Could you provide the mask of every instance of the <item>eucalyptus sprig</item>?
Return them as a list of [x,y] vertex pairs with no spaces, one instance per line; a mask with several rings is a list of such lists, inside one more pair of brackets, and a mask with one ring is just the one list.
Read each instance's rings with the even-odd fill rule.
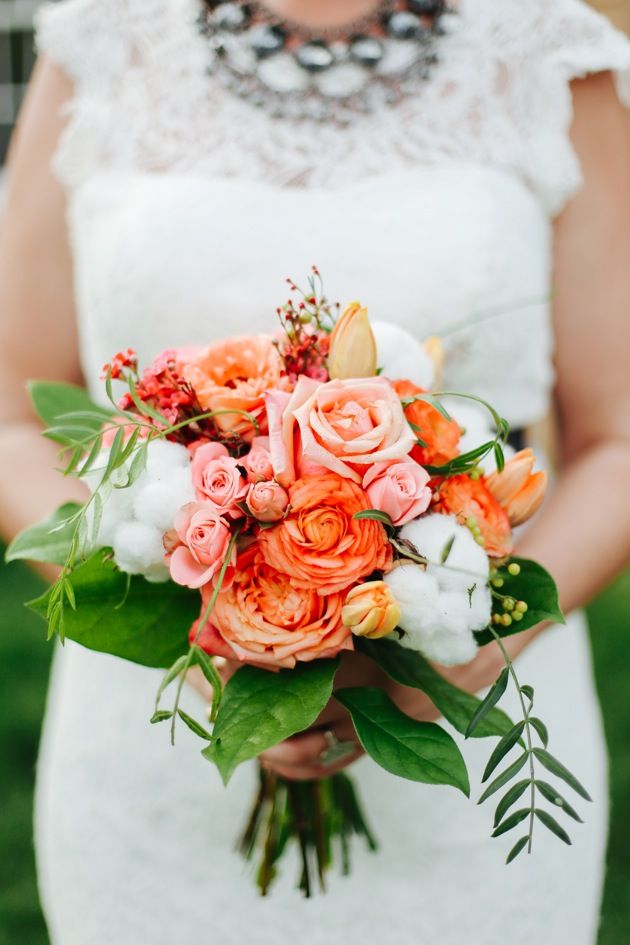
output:
[[[524,767],[528,767],[528,776],[512,784],[500,800],[495,812],[492,837],[502,836],[526,820],[527,831],[510,850],[506,862],[510,863],[525,849],[532,853],[535,822],[538,821],[562,841],[570,845],[571,841],[567,832],[547,810],[538,806],[538,796],[551,803],[577,822],[582,822],[578,814],[553,785],[537,777],[536,762],[540,764],[556,777],[564,781],[583,799],[590,801],[590,796],[575,776],[547,750],[549,738],[547,727],[541,719],[533,715],[534,691],[532,687],[520,683],[512,660],[499,634],[492,628],[491,633],[501,652],[505,662],[505,667],[471,719],[465,734],[468,738],[502,697],[511,678],[517,692],[523,717],[500,740],[494,749],[483,773],[482,783],[486,782],[512,750],[518,747],[521,753],[499,774],[491,781],[480,797],[478,803],[483,803],[502,788],[514,781]],[[525,793],[528,798],[527,805],[507,814],[510,810]]]

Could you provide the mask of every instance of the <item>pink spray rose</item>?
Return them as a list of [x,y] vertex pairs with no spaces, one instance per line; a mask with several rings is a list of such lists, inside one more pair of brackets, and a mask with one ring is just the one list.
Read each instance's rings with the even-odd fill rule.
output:
[[229,456],[227,449],[221,444],[210,442],[200,447],[195,451],[192,462],[192,478],[198,500],[211,502],[220,513],[236,518],[242,515],[237,503],[243,500],[247,493],[248,485],[239,468],[239,461]]
[[273,469],[269,445],[269,436],[258,436],[253,439],[250,452],[242,459],[241,464],[247,471],[247,478],[249,483],[254,483],[262,481],[267,481],[273,479]]
[[251,485],[247,497],[247,505],[252,515],[260,522],[279,522],[284,516],[289,504],[289,497],[287,493],[278,483],[262,481]]
[[211,581],[222,565],[227,553],[231,535],[229,526],[211,502],[192,502],[183,507],[175,518],[175,531],[179,542],[173,549],[168,561],[171,577],[174,582],[190,588],[199,588]]
[[409,457],[403,460],[377,463],[369,469],[363,479],[363,487],[367,493],[372,507],[388,514],[396,526],[402,525],[421,515],[429,506],[431,499],[431,490],[428,485],[430,478],[425,469]]

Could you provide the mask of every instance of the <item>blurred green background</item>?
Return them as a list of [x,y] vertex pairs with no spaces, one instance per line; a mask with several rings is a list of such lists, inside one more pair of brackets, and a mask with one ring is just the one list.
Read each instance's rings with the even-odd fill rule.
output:
[[[47,676],[52,647],[44,642],[44,624],[23,608],[23,601],[36,595],[40,587],[39,580],[24,567],[0,565],[0,849],[0,945],[47,945],[48,940],[39,908],[35,880],[32,837],[32,800],[34,769],[41,720],[44,707]],[[597,679],[603,706],[612,765],[612,820],[608,858],[608,872],[599,945],[626,945],[630,940],[630,752],[628,725],[630,590],[630,573],[627,573],[594,603],[589,610]]]

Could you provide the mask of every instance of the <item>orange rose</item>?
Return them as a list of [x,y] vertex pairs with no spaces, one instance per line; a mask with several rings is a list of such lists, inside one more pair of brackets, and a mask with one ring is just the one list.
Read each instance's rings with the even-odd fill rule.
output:
[[[324,597],[311,590],[297,587],[291,577],[277,571],[264,560],[259,548],[255,544],[249,546],[238,558],[235,576],[230,585],[219,593],[209,623],[202,630],[197,643],[210,654],[235,657],[241,661],[269,668],[293,668],[297,662],[334,657],[340,650],[353,649],[352,634],[341,620],[342,596],[337,592]],[[204,593],[205,605],[211,592],[208,588]],[[190,633],[196,635],[198,623]]]
[[[427,445],[423,447],[418,445],[413,448],[410,455],[421,465],[442,465],[459,454],[458,445],[461,435],[461,429],[455,420],[448,421],[436,408],[426,401],[417,400],[405,408],[404,413],[416,436]],[[393,382],[393,387],[401,399],[407,399],[426,392],[409,381],[399,380]]]
[[510,523],[506,512],[488,489],[483,479],[474,480],[463,474],[444,479],[438,487],[438,495],[435,510],[443,513],[456,515],[461,524],[467,525],[483,539],[483,547],[488,555],[501,557],[510,553],[512,549],[512,539]]
[[273,567],[289,575],[294,586],[316,591],[321,595],[335,594],[377,570],[387,570],[391,567],[392,551],[383,526],[374,520],[353,519],[354,513],[371,508],[365,491],[351,480],[332,473],[327,473],[316,477],[298,480],[289,490],[291,512],[277,527],[264,531],[258,539],[264,559]]
[[[222,431],[232,432],[251,440],[256,432],[261,432],[266,422],[263,394],[269,388],[291,390],[290,380],[283,373],[283,362],[270,337],[263,335],[235,337],[218,342],[203,350],[183,368],[184,377],[194,389],[200,404],[206,411],[227,411],[216,416],[215,422]],[[252,415],[260,425],[258,431],[250,420],[242,414],[243,410]]]

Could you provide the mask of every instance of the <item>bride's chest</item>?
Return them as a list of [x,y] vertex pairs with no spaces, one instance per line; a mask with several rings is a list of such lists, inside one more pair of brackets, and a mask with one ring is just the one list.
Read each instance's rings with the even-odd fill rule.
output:
[[332,190],[280,188],[242,180],[208,180],[192,176],[103,174],[94,176],[75,193],[70,213],[80,320],[92,348],[134,345],[147,356],[167,344],[203,342],[229,332],[271,330],[276,306],[284,300],[286,276],[302,281],[315,263],[321,270],[329,296],[342,302],[360,295],[375,317],[395,320],[419,334],[436,333],[489,307],[515,307],[529,297],[546,295],[549,276],[549,224],[536,199],[515,179],[498,171],[460,162],[372,178]]

